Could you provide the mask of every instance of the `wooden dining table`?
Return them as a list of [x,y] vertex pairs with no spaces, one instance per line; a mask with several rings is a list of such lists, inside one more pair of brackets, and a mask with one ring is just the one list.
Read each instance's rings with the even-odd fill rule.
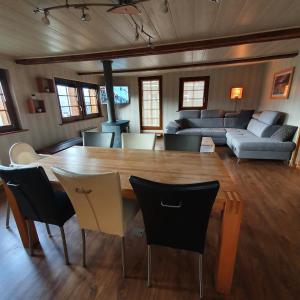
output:
[[[54,185],[59,183],[51,170],[53,166],[60,167],[73,172],[84,173],[88,174],[110,172],[119,172],[121,180],[122,193],[124,197],[131,199],[136,199],[128,179],[132,175],[138,176],[146,179],[163,183],[180,184],[203,182],[217,180],[220,182],[220,189],[212,211],[219,213],[221,217],[221,223],[219,235],[218,256],[216,263],[215,284],[217,292],[224,294],[229,294],[231,289],[238,243],[241,222],[243,210],[243,201],[238,193],[234,180],[227,171],[224,166],[222,161],[216,153],[197,153],[189,152],[157,150],[153,151],[147,150],[113,149],[91,147],[75,146],[56,154],[40,160],[30,166],[43,166],[49,179]],[[28,233],[25,221],[10,190],[5,186],[6,195],[17,225],[23,245],[27,248],[29,245],[29,240]],[[31,224],[35,245],[39,244],[38,236],[33,221]]]

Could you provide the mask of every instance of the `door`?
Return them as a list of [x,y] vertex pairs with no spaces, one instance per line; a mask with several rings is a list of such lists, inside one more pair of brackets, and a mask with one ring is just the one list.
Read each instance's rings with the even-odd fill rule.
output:
[[141,130],[162,130],[162,76],[154,76],[152,77],[139,77],[139,102],[140,118],[140,122]]

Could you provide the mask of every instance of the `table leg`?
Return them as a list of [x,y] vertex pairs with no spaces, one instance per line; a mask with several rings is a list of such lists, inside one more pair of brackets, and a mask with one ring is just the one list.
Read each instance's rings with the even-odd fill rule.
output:
[[[3,184],[6,197],[9,205],[14,216],[15,221],[19,232],[22,243],[25,248],[29,248],[29,239],[27,227],[25,220],[20,211],[14,196],[13,194],[7,186],[6,184]],[[30,221],[32,237],[32,241],[34,247],[39,245],[39,241],[34,222]]]
[[219,253],[216,276],[216,288],[217,292],[224,294],[229,294],[231,289],[237,251],[240,229],[241,222],[243,210],[243,202],[240,198],[239,194],[235,192],[225,192],[227,199],[225,202],[224,209],[222,215],[222,219],[220,236]]

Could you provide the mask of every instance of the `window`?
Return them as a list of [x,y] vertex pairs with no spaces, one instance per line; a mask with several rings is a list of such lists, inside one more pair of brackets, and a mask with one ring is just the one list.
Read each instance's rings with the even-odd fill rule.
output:
[[83,88],[84,103],[85,109],[85,114],[90,116],[95,114],[98,115],[99,113],[98,91],[98,90],[94,88],[84,87]]
[[16,114],[14,107],[12,98],[10,92],[8,83],[7,78],[7,71],[5,70],[0,69],[0,133],[18,130],[19,128],[18,120]]
[[179,110],[198,109],[206,109],[208,104],[209,82],[209,76],[203,77],[197,77],[181,78],[180,81],[179,104]]
[[139,78],[139,83],[140,115],[141,129],[147,130],[158,129],[162,129],[162,77],[158,76],[159,77],[147,77]]
[[64,123],[101,116],[99,103],[98,98],[98,86],[93,84],[83,83],[80,82],[61,79],[55,79],[56,88],[59,101],[60,110],[63,124]]

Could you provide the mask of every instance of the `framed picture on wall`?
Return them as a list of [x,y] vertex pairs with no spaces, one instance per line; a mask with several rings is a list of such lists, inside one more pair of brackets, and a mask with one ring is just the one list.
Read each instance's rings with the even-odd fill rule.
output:
[[287,69],[281,71],[274,74],[272,88],[271,95],[271,99],[288,99],[291,87],[294,71],[295,67]]

